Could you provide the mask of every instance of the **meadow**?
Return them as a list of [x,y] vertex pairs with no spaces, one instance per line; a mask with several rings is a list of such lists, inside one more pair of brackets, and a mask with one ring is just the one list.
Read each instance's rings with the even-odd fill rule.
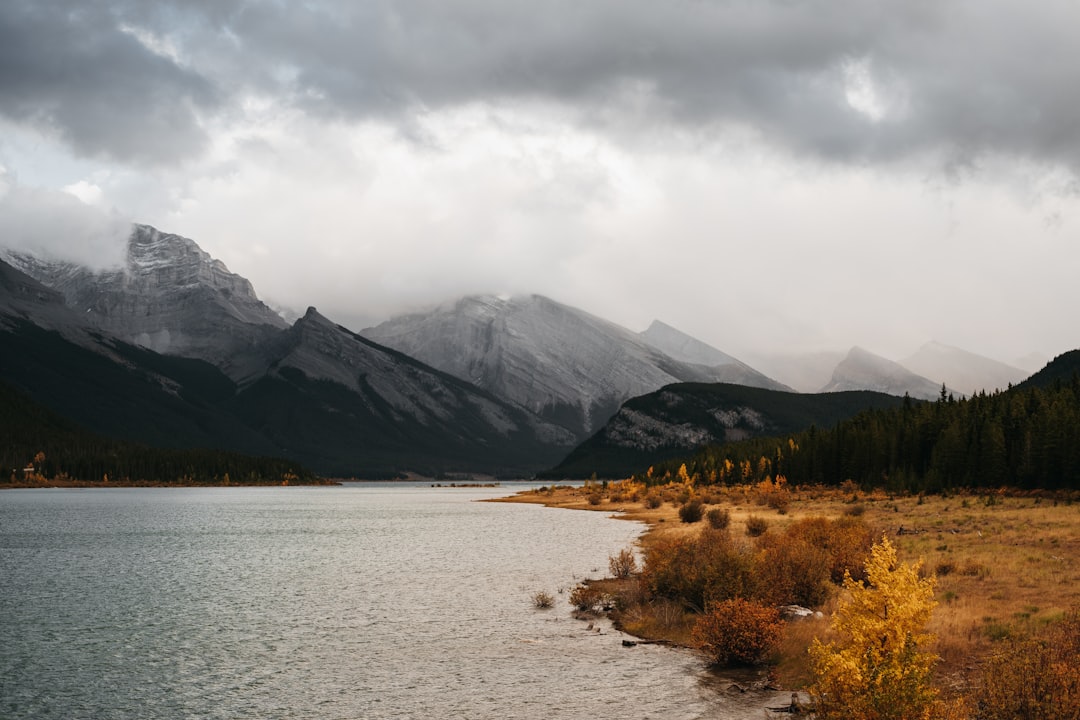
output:
[[[1080,604],[1080,496],[1070,492],[1044,493],[1001,490],[942,495],[897,495],[878,490],[866,492],[850,483],[840,487],[789,487],[779,484],[690,487],[680,483],[650,488],[624,480],[617,483],[590,483],[580,488],[546,487],[509,499],[558,507],[604,511],[649,525],[637,548],[644,558],[667,542],[701,536],[714,518],[725,517],[727,534],[750,553],[763,546],[762,537],[783,536],[786,529],[812,518],[855,519],[867,526],[873,538],[887,537],[897,549],[901,562],[921,562],[921,575],[935,577],[935,607],[927,629],[935,637],[931,650],[941,658],[934,668],[934,684],[947,696],[977,691],[984,664],[997,653],[1059,621]],[[639,577],[599,579],[589,584],[618,601],[611,603],[613,620],[624,630],[644,638],[692,647],[696,608],[650,596]],[[806,650],[816,636],[826,642],[831,638],[830,618],[842,590],[835,584],[816,608],[820,615],[786,623],[783,638],[767,662],[773,682],[791,689],[803,687],[811,680]],[[700,520],[684,522],[686,505],[700,501]]]

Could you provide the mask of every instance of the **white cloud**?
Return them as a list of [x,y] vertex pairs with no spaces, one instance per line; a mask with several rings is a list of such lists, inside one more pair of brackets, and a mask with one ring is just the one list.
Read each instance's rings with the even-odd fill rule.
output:
[[[114,208],[141,222],[186,235],[253,281],[260,295],[302,311],[309,304],[352,327],[468,292],[540,292],[641,330],[656,316],[731,352],[863,347],[902,357],[930,338],[1007,359],[1037,350],[1050,355],[1079,345],[1067,313],[1080,299],[1069,272],[1080,263],[1080,192],[1075,8],[1061,4],[1029,8],[1019,17],[1009,2],[961,0],[947,8],[928,0],[893,6],[847,0],[821,8],[768,0],[749,4],[677,3],[678,12],[644,2],[454,4],[417,0],[386,4],[93,3],[77,28],[60,0],[41,13],[22,1],[4,6],[0,55],[17,68],[0,87],[0,162],[11,169],[0,211],[3,240],[94,259],[116,244]],[[84,81],[63,69],[85,66]]]
[[96,269],[117,266],[122,263],[127,240],[131,230],[131,222],[120,215],[91,206],[76,197],[71,192],[19,186],[7,174],[0,183],[7,188],[0,197],[0,246],[33,253],[48,258],[80,263]]

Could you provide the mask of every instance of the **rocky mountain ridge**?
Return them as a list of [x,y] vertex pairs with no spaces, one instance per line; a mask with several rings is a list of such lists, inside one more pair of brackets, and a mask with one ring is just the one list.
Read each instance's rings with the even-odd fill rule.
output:
[[291,327],[277,330],[232,352],[226,364],[238,378],[234,380],[203,360],[160,354],[112,335],[66,305],[64,295],[0,261],[0,379],[62,415],[106,435],[166,447],[204,447],[291,458],[331,476],[385,477],[412,470],[428,474],[453,471],[522,476],[554,463],[574,444],[573,435],[477,388],[337,326],[311,309]]
[[544,418],[567,427],[583,438],[604,424],[625,400],[675,382],[722,382],[735,376],[768,384],[777,384],[734,361],[716,368],[675,359],[638,334],[609,321],[538,295],[504,298],[488,295],[468,296],[426,312],[401,316],[364,330],[362,334],[529,409]]
[[68,306],[84,315],[86,323],[134,345],[145,347],[156,352],[202,359],[224,368],[233,354],[254,345],[289,326],[284,320],[258,299],[251,283],[202,250],[194,241],[144,225],[135,225],[129,238],[125,266],[96,272],[73,263],[48,261],[26,254],[7,251],[2,255],[7,262],[51,288],[62,293]]

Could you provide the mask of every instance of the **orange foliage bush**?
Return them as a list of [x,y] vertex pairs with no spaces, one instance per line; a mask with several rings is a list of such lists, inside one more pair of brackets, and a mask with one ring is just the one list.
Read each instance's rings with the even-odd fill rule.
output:
[[802,541],[825,551],[830,559],[829,578],[836,584],[842,583],[846,572],[855,580],[865,580],[865,563],[873,541],[873,532],[865,521],[858,517],[843,516],[834,520],[818,517],[805,518],[794,523],[787,528],[784,536],[793,542]]
[[791,501],[791,494],[784,476],[778,475],[774,481],[771,477],[767,477],[755,486],[756,499],[759,504],[766,505],[782,514],[786,513]]
[[825,602],[831,591],[829,582],[832,559],[828,552],[793,533],[788,532],[783,535],[764,535],[761,540],[761,548],[756,559],[757,596],[773,605],[784,605],[793,604],[810,607],[818,606]]
[[986,720],[1010,720],[1014,718],[1024,718],[1030,720],[1080,719],[1080,610],[1074,610],[1063,620],[1049,628],[1038,637],[1012,644],[1006,651],[991,658],[984,668],[982,692],[978,696],[979,718]]
[[777,609],[739,598],[719,602],[712,602],[696,622],[692,634],[694,645],[712,664],[723,665],[734,663],[755,664],[762,663],[781,638],[783,625]]
[[753,556],[749,550],[736,542],[727,532],[706,528],[697,537],[671,539],[656,543],[647,550],[643,580],[652,594],[681,602],[687,607],[700,610],[709,602],[748,596],[753,588]]

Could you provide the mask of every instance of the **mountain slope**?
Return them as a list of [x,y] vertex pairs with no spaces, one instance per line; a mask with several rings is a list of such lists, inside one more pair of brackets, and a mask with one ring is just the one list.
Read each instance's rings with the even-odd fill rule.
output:
[[983,390],[990,392],[997,389],[1005,389],[1011,384],[1019,383],[1030,374],[1024,370],[957,348],[933,342],[924,345],[915,353],[899,362],[905,368],[938,384],[943,384],[966,395],[971,395]]
[[230,404],[235,412],[290,453],[315,468],[342,474],[361,467],[371,474],[413,470],[431,473],[447,470],[485,471],[497,474],[532,472],[560,457],[573,442],[571,434],[456,378],[335,325],[312,308],[290,330],[258,349],[258,356],[244,359],[251,380]]
[[230,271],[191,240],[144,225],[134,225],[128,244],[125,267],[97,272],[75,264],[45,260],[29,255],[6,251],[3,256],[13,265],[64,296],[68,305],[84,317],[86,322],[128,343],[145,347],[157,352],[207,360],[219,366],[227,366],[231,356],[288,327],[285,321],[257,298],[249,281]]
[[601,430],[576,448],[556,467],[543,473],[544,478],[586,478],[595,472],[604,477],[625,477],[668,458],[688,454],[703,446],[762,436],[783,435],[803,430],[811,426],[828,427],[865,409],[894,407],[903,402],[902,398],[868,391],[804,394],[725,384],[704,384],[687,383],[668,386],[658,391],[628,400]]
[[243,382],[239,384],[205,361],[162,354],[126,343],[85,322],[86,313],[71,311],[58,293],[0,261],[0,378],[64,417],[107,436],[172,448],[204,447],[294,458],[327,475],[383,476],[409,470],[434,473],[444,470],[522,475],[549,465],[565,454],[575,439],[567,430],[545,423],[521,408],[499,400],[473,386],[334,325],[312,310],[287,330],[275,331],[229,360]]
[[541,296],[533,295],[505,299],[492,296],[470,296],[425,313],[402,316],[361,332],[365,336],[400,351],[517,404],[584,437],[604,423],[626,399],[678,381],[718,381],[725,373],[716,369],[675,360],[630,331],[615,324]]
[[908,394],[913,398],[924,399],[934,399],[940,394],[941,385],[908,370],[899,364],[869,352],[859,347],[854,347],[835,369],[830,381],[821,392],[837,392],[853,390],[869,390],[898,396]]
[[164,356],[126,344],[81,323],[82,315],[65,307],[59,294],[48,289],[0,260],[0,378],[61,415],[103,434],[165,447],[197,447],[226,448],[257,454],[272,452],[272,446],[233,417],[221,412],[216,405],[233,394],[236,386],[215,367],[201,361]]
[[716,382],[721,382],[779,390],[790,390],[792,389],[770,378],[743,362],[659,320],[654,320],[652,324],[639,335],[648,343],[678,361],[709,367],[716,375]]
[[1048,388],[1060,383],[1064,384],[1073,383],[1080,375],[1080,350],[1074,350],[1059,355],[1045,365],[1042,369],[1019,384],[1019,388]]

